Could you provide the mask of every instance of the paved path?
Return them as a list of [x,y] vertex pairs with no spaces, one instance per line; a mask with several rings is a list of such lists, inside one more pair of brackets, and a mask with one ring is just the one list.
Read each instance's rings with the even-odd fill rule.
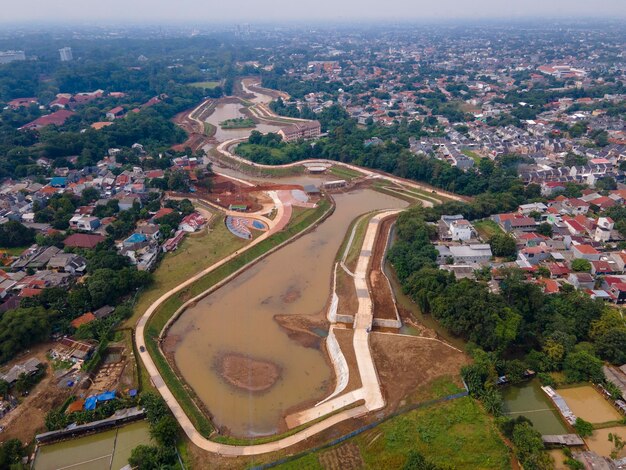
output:
[[369,345],[369,334],[372,328],[373,316],[373,305],[367,282],[367,274],[372,251],[375,243],[379,225],[383,219],[401,211],[397,210],[388,210],[372,216],[368,224],[353,277],[357,294],[358,309],[355,315],[353,327],[353,345],[362,386],[358,389],[339,396],[327,401],[322,401],[319,405],[288,416],[286,420],[289,427],[294,427],[318,419],[327,414],[350,405],[360,400],[365,400],[365,409],[369,412],[383,408],[385,403]]
[[231,159],[238,161],[239,163],[262,169],[276,169],[293,167],[311,164],[316,164],[336,166],[340,166],[352,170],[357,171],[367,177],[374,179],[382,179],[393,182],[400,185],[427,192],[433,194],[434,199],[438,195],[445,198],[461,202],[467,202],[467,198],[455,194],[440,190],[412,181],[346,163],[332,160],[322,159],[316,159],[302,160],[282,165],[270,165],[257,163],[243,158],[229,151],[229,148],[235,144],[247,141],[247,138],[243,139],[233,139],[222,142],[216,148],[216,150]]

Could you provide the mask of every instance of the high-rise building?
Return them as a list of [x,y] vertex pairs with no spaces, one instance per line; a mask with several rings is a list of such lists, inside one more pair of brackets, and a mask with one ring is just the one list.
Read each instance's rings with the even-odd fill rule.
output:
[[15,61],[25,61],[25,55],[24,51],[9,50],[7,51],[0,51],[0,64],[4,64],[9,63]]
[[73,60],[72,49],[69,47],[65,47],[60,49],[59,50],[60,58],[63,62],[67,61],[71,61]]

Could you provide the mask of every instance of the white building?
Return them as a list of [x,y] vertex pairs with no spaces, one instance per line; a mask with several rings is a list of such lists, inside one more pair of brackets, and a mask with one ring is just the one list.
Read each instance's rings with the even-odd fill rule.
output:
[[15,61],[25,61],[25,55],[24,51],[10,50],[8,51],[0,51],[0,64],[4,64],[9,63]]
[[72,49],[69,47],[66,47],[59,49],[60,58],[62,62],[72,61],[73,59]]
[[594,240],[598,242],[608,242],[611,237],[611,232],[614,227],[614,222],[611,218],[607,217],[600,217],[597,222],[597,226],[594,235]]
[[464,219],[462,215],[458,214],[459,215],[443,215],[440,220],[438,226],[439,235],[442,240],[463,241],[467,241],[471,239],[474,234],[474,230],[470,222]]

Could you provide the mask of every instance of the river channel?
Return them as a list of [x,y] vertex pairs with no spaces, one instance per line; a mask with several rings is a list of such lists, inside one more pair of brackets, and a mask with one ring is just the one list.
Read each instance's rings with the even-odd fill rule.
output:
[[[357,190],[335,196],[336,210],[330,217],[314,230],[265,259],[185,312],[167,334],[175,340],[174,359],[179,371],[210,411],[215,423],[237,436],[251,436],[272,434],[279,431],[283,415],[307,404],[312,404],[327,395],[334,382],[333,372],[322,350],[304,346],[290,338],[274,319],[275,315],[308,315],[323,312],[329,299],[334,259],[352,220],[365,212],[377,209],[406,207],[405,202],[371,190]],[[238,388],[223,378],[215,366],[224,355],[248,358],[276,366],[280,371],[279,378],[270,388],[261,392],[249,392]],[[281,180],[287,182],[300,179],[296,177]]]

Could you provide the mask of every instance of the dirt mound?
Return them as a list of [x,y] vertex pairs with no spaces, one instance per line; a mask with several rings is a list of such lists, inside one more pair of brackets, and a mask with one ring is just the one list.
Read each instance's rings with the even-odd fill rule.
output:
[[319,349],[322,339],[319,335],[314,332],[315,328],[324,329],[329,328],[326,320],[311,316],[299,315],[275,315],[274,319],[281,327],[285,329],[289,338],[297,342],[303,346],[312,348]]
[[215,368],[221,377],[229,384],[238,389],[250,392],[259,393],[269,390],[281,378],[282,370],[277,364],[270,362],[235,353],[225,353],[217,357],[215,363]]
[[301,296],[301,292],[298,288],[290,287],[286,293],[284,293],[281,297],[281,301],[284,303],[288,303],[286,304],[292,303],[299,299]]

